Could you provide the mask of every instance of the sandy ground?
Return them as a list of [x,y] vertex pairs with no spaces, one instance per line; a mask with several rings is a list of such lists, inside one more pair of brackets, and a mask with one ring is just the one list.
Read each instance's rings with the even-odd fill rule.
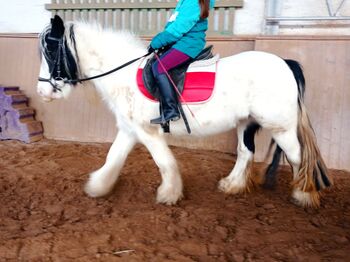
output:
[[[13,141],[0,141],[0,261],[275,261],[350,261],[350,172],[331,170],[336,185],[324,194],[320,210],[304,209],[296,206],[289,202],[291,173],[289,167],[280,167],[277,190],[269,191],[259,188],[248,194],[228,196],[216,190],[218,181],[229,173],[236,159],[233,155],[217,152],[172,148],[178,161],[185,185],[185,198],[176,206],[167,206],[154,203],[160,179],[157,167],[144,147],[136,147],[129,157],[118,182],[112,193],[105,198],[91,199],[82,191],[89,173],[102,165],[110,145],[63,142],[45,140],[40,142],[28,145]],[[255,164],[255,172],[261,172],[265,166],[261,164]]]

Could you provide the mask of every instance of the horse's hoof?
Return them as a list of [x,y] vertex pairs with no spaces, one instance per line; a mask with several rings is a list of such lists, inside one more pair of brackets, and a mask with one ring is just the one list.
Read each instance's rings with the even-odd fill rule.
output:
[[302,207],[306,207],[317,208],[320,206],[320,197],[318,192],[304,192],[299,189],[294,189],[292,195],[292,202],[297,205]]
[[101,197],[106,195],[112,190],[110,189],[112,188],[108,187],[96,179],[95,180],[91,174],[89,180],[86,184],[84,189],[85,193],[94,198]]
[[168,205],[173,205],[183,198],[182,187],[181,188],[169,187],[165,187],[161,185],[158,189],[157,192],[157,203],[160,203]]
[[219,181],[218,189],[223,192],[227,194],[235,194],[240,193],[246,191],[246,188],[243,186],[236,183],[227,178],[224,178]]

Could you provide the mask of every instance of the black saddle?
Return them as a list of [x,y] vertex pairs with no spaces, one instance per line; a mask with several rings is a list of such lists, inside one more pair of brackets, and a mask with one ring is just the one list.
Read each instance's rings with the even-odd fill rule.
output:
[[[185,86],[184,85],[185,75],[187,70],[191,63],[195,61],[201,60],[205,60],[209,59],[213,57],[212,50],[213,46],[209,44],[209,46],[202,50],[200,54],[195,58],[188,61],[178,67],[172,69],[168,72],[178,89],[181,94]],[[152,64],[156,61],[156,57],[154,56],[147,60],[146,64],[143,70],[143,74],[142,78],[143,78],[144,85],[151,95],[159,100],[159,94],[158,87],[154,78],[152,70]],[[157,53],[159,57],[168,50],[167,49]]]

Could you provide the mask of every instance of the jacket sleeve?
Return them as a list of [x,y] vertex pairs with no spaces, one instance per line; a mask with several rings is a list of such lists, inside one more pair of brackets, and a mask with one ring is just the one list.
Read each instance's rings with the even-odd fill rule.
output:
[[173,43],[177,41],[178,39],[171,34],[166,31],[163,31],[159,33],[154,37],[153,38],[150,44],[150,46],[154,49],[158,49],[164,47]]

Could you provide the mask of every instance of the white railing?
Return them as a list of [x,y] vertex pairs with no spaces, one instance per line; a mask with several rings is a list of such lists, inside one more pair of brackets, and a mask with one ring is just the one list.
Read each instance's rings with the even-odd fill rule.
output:
[[[65,20],[77,20],[96,21],[105,27],[110,27],[116,29],[125,29],[130,30],[142,36],[151,36],[158,32],[162,29],[170,15],[171,11],[176,5],[177,0],[160,0],[156,1],[142,0],[52,0],[50,4],[46,4],[45,8],[53,13],[53,15],[58,14]],[[234,17],[235,9],[243,6],[243,0],[216,0],[215,8],[211,13],[209,19],[209,25],[208,36],[229,36],[233,35]]]

